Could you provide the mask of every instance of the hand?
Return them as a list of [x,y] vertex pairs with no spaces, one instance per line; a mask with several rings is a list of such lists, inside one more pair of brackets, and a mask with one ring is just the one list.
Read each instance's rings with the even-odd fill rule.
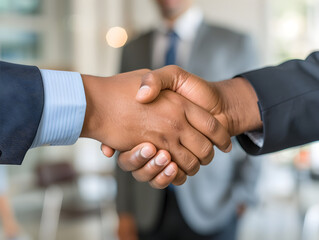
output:
[[[257,104],[257,97],[251,85],[244,78],[237,78],[221,82],[209,83],[198,77],[187,72],[176,66],[169,66],[156,70],[147,74],[143,77],[141,87],[137,95],[137,100],[143,103],[147,103],[153,101],[162,89],[169,89],[175,91],[212,113],[230,133],[230,135],[236,135],[247,131],[259,129],[263,126],[259,116],[259,112]],[[130,156],[138,153],[131,151],[120,155],[120,157],[124,154],[129,162]],[[151,175],[155,178],[160,172],[153,170],[153,176],[149,171],[147,175]],[[108,149],[108,146],[102,146],[102,149]],[[161,186],[161,183],[156,183],[157,186]],[[166,185],[169,180],[164,181]],[[155,181],[153,180],[153,186]]]
[[120,214],[119,217],[118,236],[119,240],[138,240],[138,231],[135,222],[134,217],[129,214]]
[[215,119],[209,113],[177,94],[170,91],[162,91],[156,100],[149,104],[141,104],[135,100],[135,96],[140,84],[141,77],[146,74],[149,70],[141,70],[123,74],[107,78],[100,78],[89,76],[82,76],[86,94],[87,104],[86,114],[81,136],[88,137],[98,140],[113,148],[122,151],[126,151],[143,142],[151,142],[159,149],[164,149],[170,152],[173,160],[179,167],[178,172],[170,175],[176,174],[174,184],[182,184],[186,179],[186,175],[194,175],[199,169],[200,164],[208,164],[211,160],[214,154],[212,142],[223,151],[228,151],[231,144],[229,135]]
[[142,103],[148,103],[152,101],[157,97],[161,90],[169,89],[178,93],[194,103],[208,111],[216,117],[223,126],[227,129],[231,136],[234,136],[248,131],[257,130],[262,128],[262,124],[257,103],[258,99],[253,88],[246,79],[239,77],[218,82],[208,82],[176,66],[171,65],[148,73],[144,76],[138,93],[136,99]]
[[[120,154],[118,158],[118,163],[121,168],[132,172],[133,177],[137,180],[141,182],[148,182],[153,188],[157,188],[161,189],[167,187],[175,178],[176,174],[171,173],[178,173],[178,167],[176,163],[171,161],[171,157],[169,153],[165,150],[161,150],[157,151],[154,145],[147,143],[143,143],[134,148],[130,151]],[[167,161],[163,161],[165,158]],[[165,156],[164,158],[161,156]]]

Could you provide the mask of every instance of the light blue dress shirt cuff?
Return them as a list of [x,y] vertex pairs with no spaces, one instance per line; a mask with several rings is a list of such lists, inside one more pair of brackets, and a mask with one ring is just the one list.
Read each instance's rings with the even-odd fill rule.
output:
[[48,70],[40,70],[42,77],[44,88],[44,106],[41,120],[37,132],[36,136],[31,147],[32,148],[45,145],[70,145],[75,143],[79,137],[83,126],[86,108],[86,101],[83,83],[80,73]]

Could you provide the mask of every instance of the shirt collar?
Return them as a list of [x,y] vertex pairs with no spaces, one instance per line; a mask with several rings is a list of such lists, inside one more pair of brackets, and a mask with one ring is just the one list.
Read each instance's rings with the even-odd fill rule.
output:
[[[178,18],[174,24],[173,29],[179,37],[181,40],[188,41],[193,41],[195,37],[197,30],[199,26],[203,20],[203,15],[201,11],[198,7],[192,7],[189,9]],[[158,31],[163,34],[167,34],[169,30],[166,23],[162,22],[158,27]]]

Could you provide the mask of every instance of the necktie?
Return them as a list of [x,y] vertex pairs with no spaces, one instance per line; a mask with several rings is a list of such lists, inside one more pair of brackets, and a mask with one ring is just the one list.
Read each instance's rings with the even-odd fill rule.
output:
[[165,65],[172,65],[176,64],[177,46],[178,40],[178,36],[174,31],[170,31],[168,34],[169,38],[169,43],[165,58]]

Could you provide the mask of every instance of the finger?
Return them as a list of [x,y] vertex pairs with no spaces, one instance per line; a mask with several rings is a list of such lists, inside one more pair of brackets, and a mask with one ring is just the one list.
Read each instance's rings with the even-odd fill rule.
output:
[[[198,158],[191,152],[183,146],[182,145],[178,145],[171,149],[170,151],[172,159],[185,174],[191,176],[195,175],[198,171],[200,167],[200,162]],[[178,177],[182,176],[182,175],[181,171],[180,173],[179,171],[178,176]],[[177,179],[176,182],[181,182],[181,181],[182,177],[181,178],[181,179]]]
[[177,174],[175,178],[172,182],[172,184],[176,185],[177,186],[181,185],[185,183],[187,179],[187,174],[186,176],[185,172],[180,169],[179,168]]
[[169,153],[168,152],[164,150],[159,150],[156,155],[141,168],[137,170],[132,172],[133,177],[138,181],[143,182],[147,182],[151,180],[161,173],[167,165],[171,162],[171,158]]
[[214,116],[207,112],[203,109],[198,107],[191,103],[190,103],[189,107],[186,107],[185,114],[188,121],[193,127],[202,133],[210,139],[221,151],[226,152],[230,152],[232,147],[230,135],[223,126]]
[[120,153],[118,157],[118,164],[122,170],[127,171],[134,171],[144,166],[156,153],[156,148],[153,144],[149,143],[143,143],[126,152]]
[[214,148],[212,142],[206,137],[195,129],[190,126],[188,130],[189,131],[183,131],[183,133],[180,137],[180,141],[182,145],[194,154],[199,160],[201,165],[205,165],[209,164],[212,160],[214,156]]
[[108,146],[103,144],[101,144],[101,150],[103,154],[107,157],[109,157],[109,158],[113,156],[115,152],[115,150]]
[[[178,168],[175,162],[170,162],[163,171],[150,181],[149,183],[153,188],[162,189],[168,186],[177,176],[178,172]],[[186,174],[184,177],[180,176],[179,177],[179,181],[185,181],[184,178],[186,179]]]
[[154,100],[159,94],[161,90],[168,89],[175,91],[180,87],[190,74],[177,66],[171,65],[148,73],[143,76],[142,79],[140,88],[136,96],[137,101],[144,103],[148,103]]

